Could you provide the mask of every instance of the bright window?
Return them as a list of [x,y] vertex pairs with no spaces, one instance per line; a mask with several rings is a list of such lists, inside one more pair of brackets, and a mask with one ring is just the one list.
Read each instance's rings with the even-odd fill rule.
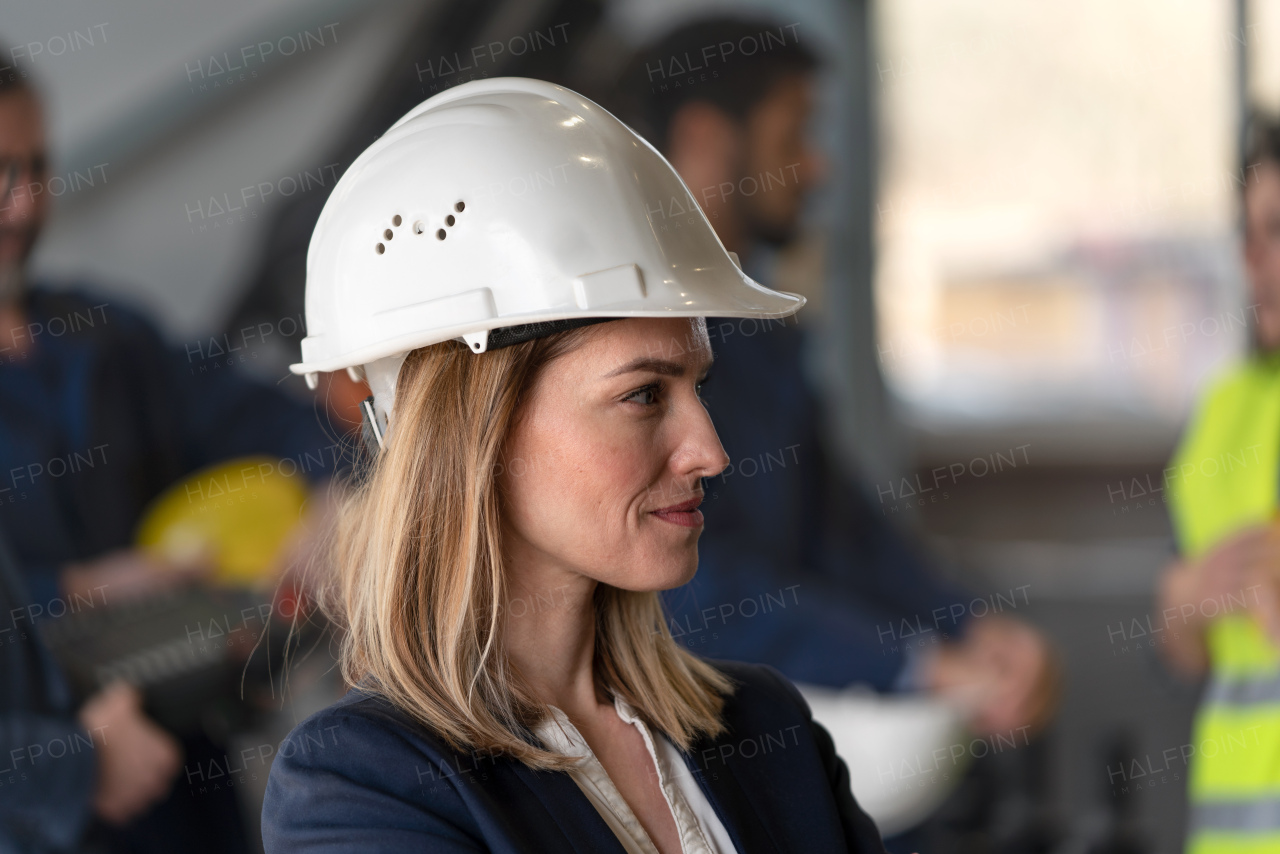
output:
[[1232,72],[1241,34],[1233,33],[1232,4],[1214,0],[1036,3],[1008,0],[895,0],[877,5],[877,57],[874,67],[882,128],[877,281],[882,365],[893,389],[917,412],[944,422],[960,418],[996,421],[1118,415],[1175,420],[1183,416],[1207,375],[1244,349],[1249,315],[1240,277],[1235,230],[1239,187],[1249,174],[1236,164],[1237,110]]

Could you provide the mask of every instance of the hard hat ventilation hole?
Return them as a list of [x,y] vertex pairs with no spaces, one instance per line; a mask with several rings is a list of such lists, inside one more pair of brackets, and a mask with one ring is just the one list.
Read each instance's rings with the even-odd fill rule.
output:
[[465,209],[465,205],[463,201],[459,200],[459,201],[455,203],[454,207],[456,212],[461,212]]
[[385,247],[382,242],[377,243],[375,248],[376,254],[380,255],[385,252]]
[[481,346],[479,342],[474,342],[472,345],[474,349],[479,350]]
[[446,217],[445,221],[446,225],[452,227],[455,223],[455,217],[451,214]]
[[423,222],[419,220],[414,223],[413,228],[414,233],[419,234],[423,234],[425,231],[425,226]]
[[391,229],[386,229],[384,232],[384,238],[389,241],[393,238],[394,234]]
[[436,235],[439,240],[444,240],[447,234],[444,228],[440,228],[436,233]]
[[395,215],[392,219],[392,224],[394,227],[398,227],[402,224],[402,219],[400,215]]

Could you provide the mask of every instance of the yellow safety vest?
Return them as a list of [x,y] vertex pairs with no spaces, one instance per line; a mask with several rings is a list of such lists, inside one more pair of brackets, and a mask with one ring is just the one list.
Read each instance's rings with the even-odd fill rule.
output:
[[[1246,611],[1259,592],[1248,589],[1193,604],[1202,616],[1212,618],[1206,636],[1211,666],[1210,681],[1195,720],[1191,744],[1183,750],[1190,756],[1189,793],[1191,811],[1187,850],[1193,854],[1256,854],[1280,851],[1280,653]],[[1218,381],[1204,397],[1165,476],[1168,501],[1181,553],[1195,559],[1240,529],[1275,519],[1280,478],[1280,359],[1269,357],[1250,361]],[[1176,632],[1185,615],[1164,613],[1167,629]]]

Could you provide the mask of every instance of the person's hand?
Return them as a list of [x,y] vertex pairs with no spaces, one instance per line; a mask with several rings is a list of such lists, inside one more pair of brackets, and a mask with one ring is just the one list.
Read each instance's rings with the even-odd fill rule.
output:
[[208,563],[197,559],[180,566],[167,562],[138,549],[126,549],[108,553],[92,560],[68,565],[61,571],[60,580],[63,593],[69,598],[74,597],[109,599],[113,604],[144,597],[176,588],[207,576],[210,567]]
[[[1199,628],[1221,612],[1229,597],[1244,600],[1249,607],[1262,607],[1258,587],[1267,578],[1280,578],[1280,529],[1272,525],[1260,525],[1244,529],[1224,540],[1196,561],[1178,563],[1165,575],[1161,599],[1165,609],[1176,609],[1183,625]],[[1209,600],[1218,603],[1214,609],[1203,607]]]
[[1001,617],[988,617],[972,620],[962,641],[942,647],[928,664],[925,681],[931,689],[969,709],[972,715],[971,725],[978,733],[989,734],[1007,732],[1025,726],[1037,731],[1048,721],[1056,705],[1059,677],[1058,670],[1048,643],[1038,631],[1022,621]]
[[1209,664],[1203,636],[1205,629],[1214,618],[1238,609],[1252,615],[1276,644],[1280,645],[1280,526],[1266,524],[1246,528],[1227,538],[1196,560],[1174,562],[1161,577],[1158,599],[1165,627],[1169,629],[1168,642],[1161,647],[1167,659],[1180,670],[1191,676],[1201,676]]
[[273,613],[290,622],[297,616],[304,621],[318,602],[325,598],[333,581],[330,563],[326,558],[346,495],[343,485],[337,479],[316,484],[311,490],[302,517],[280,550],[271,576],[276,580]]
[[[1239,541],[1234,538],[1226,544],[1235,555],[1240,568],[1214,585],[1206,585],[1206,598],[1212,597],[1216,600],[1214,609],[1200,608],[1196,610],[1220,614],[1233,613],[1241,600],[1276,646],[1280,646],[1280,526],[1274,523],[1246,530]],[[1218,556],[1216,550],[1209,555],[1209,561]],[[1204,574],[1212,574],[1213,568],[1207,566]]]
[[140,694],[125,683],[114,683],[89,699],[79,714],[80,723],[92,737],[97,755],[98,776],[92,804],[96,814],[109,824],[121,825],[140,815],[167,793],[181,763],[181,750],[176,741],[147,718],[142,710]]
[[271,576],[278,581],[288,578],[307,587],[312,576],[320,571],[318,567],[337,524],[338,515],[345,493],[341,484],[333,480],[327,480],[314,485],[310,490],[301,517],[282,544],[274,564]]

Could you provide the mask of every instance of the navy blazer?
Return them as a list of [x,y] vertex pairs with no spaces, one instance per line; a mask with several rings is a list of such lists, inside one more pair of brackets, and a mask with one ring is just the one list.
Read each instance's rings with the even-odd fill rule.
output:
[[[305,720],[280,746],[271,769],[263,811],[263,839],[267,854],[430,851],[454,854],[489,852],[496,854],[624,854],[623,846],[567,773],[536,771],[509,757],[460,754],[379,696],[353,690],[339,702]],[[777,671],[766,666],[716,661],[714,665],[739,685],[723,709],[728,732],[715,740],[703,739],[684,758],[741,854],[772,852],[884,852],[876,826],[854,801],[845,764],[836,754],[829,733],[815,721],[799,692]]]

